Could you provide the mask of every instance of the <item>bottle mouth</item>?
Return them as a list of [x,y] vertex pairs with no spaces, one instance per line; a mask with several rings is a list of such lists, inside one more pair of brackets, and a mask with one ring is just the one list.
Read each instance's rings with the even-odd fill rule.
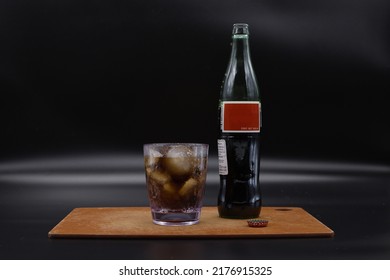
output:
[[235,35],[249,35],[249,33],[248,24],[244,23],[237,23],[233,25],[233,30],[232,34]]

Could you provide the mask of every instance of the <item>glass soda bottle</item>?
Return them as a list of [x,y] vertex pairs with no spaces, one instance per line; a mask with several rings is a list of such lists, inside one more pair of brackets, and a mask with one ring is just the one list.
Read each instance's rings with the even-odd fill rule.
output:
[[249,41],[249,32],[247,24],[240,23],[233,26],[232,39],[232,47],[230,59],[221,90],[219,105],[220,129],[218,144],[220,187],[218,198],[218,210],[221,218],[255,218],[259,216],[262,204],[259,180],[260,164],[260,152],[261,106],[258,87],[250,56]]

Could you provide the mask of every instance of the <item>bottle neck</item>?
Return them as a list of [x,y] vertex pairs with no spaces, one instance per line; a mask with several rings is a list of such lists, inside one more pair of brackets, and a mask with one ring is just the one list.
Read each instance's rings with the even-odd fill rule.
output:
[[221,92],[221,100],[241,100],[245,101],[258,100],[259,96],[255,74],[252,67],[249,48],[249,39],[247,34],[233,34],[232,41],[232,48],[230,60],[225,77],[224,86]]
[[232,38],[232,55],[231,59],[237,61],[237,63],[242,63],[242,64],[246,62],[250,64],[249,42],[249,32],[248,25],[244,23],[237,23],[233,25]]
[[248,35],[238,34],[232,36],[232,43],[231,62],[236,62],[238,67],[243,66],[244,66],[246,62],[250,64],[250,57],[249,44]]
[[249,47],[249,33],[247,24],[235,24],[233,28],[232,39],[232,49],[229,63],[221,92],[221,100],[228,101],[259,101],[259,95],[256,78],[252,66]]

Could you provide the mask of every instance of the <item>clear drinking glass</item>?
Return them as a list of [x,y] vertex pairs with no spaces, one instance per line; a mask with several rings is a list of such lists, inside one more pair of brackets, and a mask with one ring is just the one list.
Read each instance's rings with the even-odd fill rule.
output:
[[208,144],[184,143],[156,143],[156,144],[144,144],[144,155],[146,179],[149,199],[153,221],[155,224],[176,226],[181,225],[192,225],[199,222],[205,185],[207,170],[208,148]]

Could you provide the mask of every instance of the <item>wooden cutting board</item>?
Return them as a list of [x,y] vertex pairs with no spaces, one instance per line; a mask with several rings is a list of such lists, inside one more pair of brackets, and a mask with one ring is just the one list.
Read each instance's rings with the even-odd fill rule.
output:
[[52,238],[173,238],[258,238],[281,237],[332,237],[334,232],[307,212],[301,208],[293,207],[262,207],[260,218],[269,220],[268,226],[259,228],[249,227],[246,220],[226,219],[218,217],[217,207],[203,207],[200,221],[197,225],[175,227],[155,225],[152,221],[149,207],[120,207],[118,208],[76,208],[69,214],[47,234]]

